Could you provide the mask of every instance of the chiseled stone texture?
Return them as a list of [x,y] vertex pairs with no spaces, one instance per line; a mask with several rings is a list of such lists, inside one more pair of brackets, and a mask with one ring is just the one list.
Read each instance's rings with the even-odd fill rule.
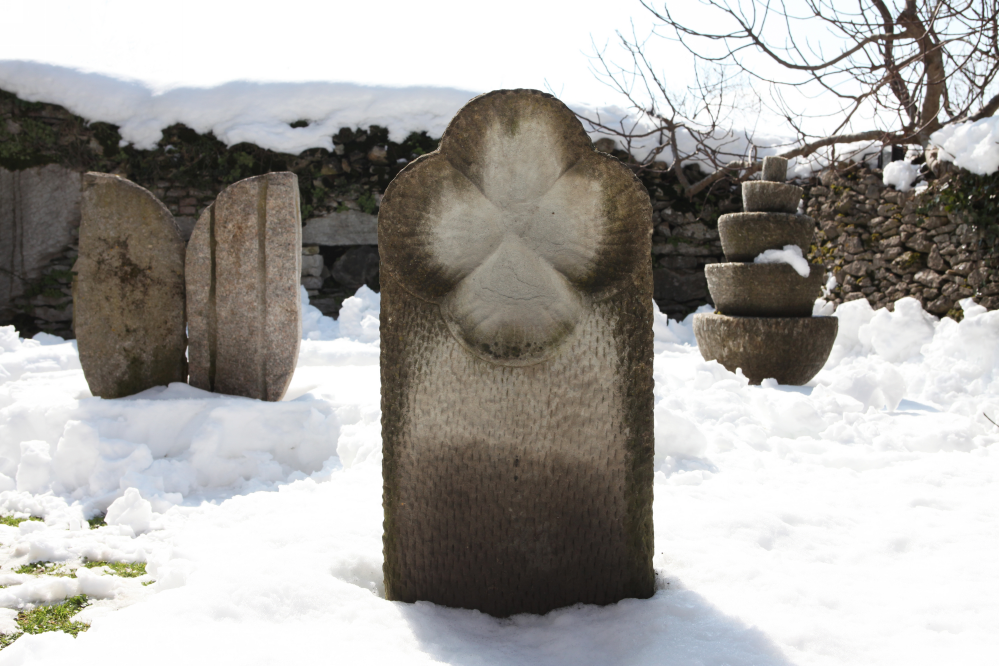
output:
[[381,352],[385,585],[388,598],[478,609],[500,617],[523,612],[541,613],[578,602],[604,604],[628,597],[649,597],[654,593],[652,511],[653,439],[651,203],[637,179],[618,161],[594,151],[580,123],[560,101],[539,91],[496,91],[473,99],[452,120],[437,150],[404,168],[386,191],[379,217],[379,246],[382,264]]
[[772,212],[795,213],[803,193],[802,188],[791,184],[768,181],[747,181],[742,184],[742,193],[745,212]]
[[803,385],[813,378],[823,367],[831,351],[838,329],[838,318],[831,317],[735,317],[718,314],[703,313],[694,316],[694,330],[702,356],[707,360],[716,360],[733,373],[739,367],[752,384],[760,384],[764,378],[773,378],[783,385]]
[[6,309],[11,299],[23,293],[28,281],[36,279],[47,264],[62,253],[74,239],[73,231],[80,223],[81,173],[51,164],[18,171],[10,171],[0,168],[0,313]]
[[74,321],[81,365],[92,393],[103,398],[115,398],[131,395],[152,387],[185,381],[187,376],[185,322],[184,243],[171,215],[162,203],[147,190],[125,179],[110,174],[88,173],[83,176],[79,254],[74,270]]
[[787,245],[797,245],[804,254],[808,252],[813,240],[815,231],[815,222],[808,216],[784,213],[744,212],[719,216],[718,231],[725,256],[728,262],[751,262],[760,254],[769,249],[780,249]]
[[824,279],[824,269],[819,265],[811,264],[809,277],[801,277],[793,267],[784,263],[744,263],[733,262],[707,265],[704,271],[715,308],[723,314],[736,316],[811,317],[814,301],[820,296]]
[[301,270],[301,222],[297,176],[287,171],[249,178],[230,185],[200,217],[187,247],[187,276],[190,382],[193,386],[216,392],[278,402],[286,391],[296,365],[301,336],[301,309],[299,289]]

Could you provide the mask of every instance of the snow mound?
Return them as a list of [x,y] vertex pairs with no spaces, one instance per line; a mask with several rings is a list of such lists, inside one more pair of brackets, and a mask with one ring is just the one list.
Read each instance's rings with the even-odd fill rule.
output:
[[999,171],[999,117],[993,116],[978,121],[961,123],[944,127],[930,136],[931,142],[942,149],[943,158],[978,175],[986,175]]
[[886,186],[893,186],[899,191],[905,192],[911,190],[913,182],[919,177],[921,167],[902,160],[889,163],[883,168],[883,181]]
[[[929,316],[914,299],[902,299],[891,313],[858,300],[838,307],[839,334],[827,365],[808,386],[750,385],[744,375],[701,358],[692,329],[693,315],[675,322],[654,309],[654,519],[658,592],[649,600],[628,599],[606,607],[580,606],[498,620],[474,611],[386,601],[382,574],[382,498],[377,294],[363,289],[345,302],[339,322],[304,304],[302,354],[287,398],[277,404],[211,394],[177,383],[122,400],[101,400],[89,395],[72,342],[23,340],[8,328],[0,336],[0,511],[45,519],[0,526],[0,629],[10,625],[8,610],[85,593],[96,601],[77,617],[94,624],[81,640],[55,633],[25,636],[3,651],[2,663],[117,663],[138,658],[157,664],[206,661],[203,645],[224,645],[225,660],[256,665],[328,658],[331,646],[347,661],[465,664],[713,664],[938,663],[960,653],[962,663],[986,663],[999,647],[992,620],[999,611],[999,574],[990,561],[999,546],[996,524],[999,430],[986,418],[999,416],[999,315],[965,300],[962,322]],[[133,580],[79,567],[84,561],[145,562],[147,575]],[[50,561],[77,572],[75,578],[13,574],[21,564]],[[106,511],[106,525],[91,530],[85,519]]]
[[810,274],[810,266],[807,260],[804,256],[800,247],[796,245],[787,245],[780,249],[769,249],[760,254],[754,259],[754,263],[783,263],[791,265],[797,273],[803,277],[808,277]]

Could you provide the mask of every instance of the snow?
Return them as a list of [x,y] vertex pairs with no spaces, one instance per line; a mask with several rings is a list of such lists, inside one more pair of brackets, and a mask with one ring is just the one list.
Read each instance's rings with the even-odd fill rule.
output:
[[810,274],[810,266],[807,260],[804,256],[800,247],[796,245],[786,245],[781,249],[768,249],[761,253],[754,259],[754,263],[783,263],[791,265],[798,274],[807,278]]
[[931,142],[942,149],[941,157],[978,175],[986,175],[999,171],[999,117],[993,116],[973,122],[965,122],[947,126],[932,134],[930,138]]
[[[90,397],[73,341],[20,339],[10,327],[0,329],[0,450],[0,510],[45,518],[0,529],[0,605],[10,609],[84,593],[100,599],[78,616],[93,626],[75,640],[58,633],[23,636],[0,653],[0,665],[43,663],[283,663],[300,659],[419,664],[886,664],[989,663],[999,645],[992,621],[999,609],[999,575],[992,560],[999,547],[998,429],[985,418],[999,416],[999,314],[964,300],[964,321],[937,320],[912,299],[900,300],[892,313],[855,300],[837,308],[840,331],[828,364],[808,386],[749,385],[745,377],[699,357],[690,317],[678,323],[655,312],[655,561],[661,582],[655,597],[602,607],[582,606],[500,620],[472,611],[385,601],[381,578],[381,460],[377,319],[379,296],[364,288],[345,302],[339,322],[305,306],[302,352],[289,395],[277,404],[219,395],[176,384],[117,401]],[[130,580],[79,567],[83,559],[147,563],[147,576]],[[77,571],[77,579],[10,574],[23,563],[40,560],[59,562]],[[106,511],[108,525],[89,530],[85,519]]]
[[[179,122],[201,133],[211,132],[229,147],[245,141],[273,151],[295,154],[314,147],[333,151],[332,136],[342,127],[387,127],[391,141],[402,141],[412,132],[426,131],[431,137],[440,137],[452,117],[469,99],[488,90],[465,90],[448,87],[408,86],[320,81],[280,82],[230,81],[210,86],[176,86],[164,88],[149,82],[27,60],[0,60],[0,88],[14,93],[24,100],[57,104],[86,119],[117,124],[123,142],[144,150],[155,148],[165,128]],[[613,103],[593,103],[563,99],[573,111],[606,127],[632,131],[637,137],[629,149],[640,160],[658,145],[659,133],[649,120]],[[756,129],[719,131],[709,143],[721,151],[723,160],[744,159],[756,150],[758,159],[790,150],[794,143],[793,134]],[[791,158],[788,173],[791,178],[805,178],[828,165],[832,155],[820,151],[806,158]],[[692,135],[682,128],[677,135],[678,149],[685,165],[701,161],[709,170],[712,166],[696,154],[698,145]],[[868,159],[880,149],[876,144],[865,142],[839,146],[839,159]],[[583,121],[592,140],[616,137]],[[657,158],[668,162],[674,158],[669,147]],[[306,119],[308,126],[294,128],[289,124]]]
[[905,192],[911,190],[913,182],[919,177],[921,167],[903,160],[898,160],[885,165],[882,178],[883,182],[886,186],[894,186],[896,190]]

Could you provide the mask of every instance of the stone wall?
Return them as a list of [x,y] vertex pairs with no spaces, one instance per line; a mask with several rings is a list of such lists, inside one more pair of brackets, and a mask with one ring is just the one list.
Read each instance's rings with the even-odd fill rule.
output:
[[[275,153],[247,143],[227,147],[210,134],[204,136],[182,125],[168,127],[156,150],[142,151],[121,144],[116,126],[88,122],[55,105],[26,102],[0,90],[0,325],[15,324],[24,336],[44,331],[72,338],[71,271],[76,255],[76,229],[79,223],[79,175],[86,171],[114,172],[147,188],[165,203],[188,238],[198,215],[229,183],[272,171],[292,171],[298,176],[304,226],[302,280],[314,305],[334,316],[343,300],[363,284],[378,290],[377,213],[385,187],[408,162],[436,148],[437,140],[424,134],[412,134],[400,143],[389,141],[385,128],[342,128],[333,138],[334,150],[313,149],[298,155]],[[919,198],[883,187],[879,173],[852,167],[804,183],[806,211],[821,227],[809,256],[832,270],[839,283],[830,296],[838,302],[867,297],[875,307],[890,306],[901,296],[916,296],[932,313],[957,315],[955,300],[972,295],[991,310],[999,306],[995,253],[984,242],[983,234],[960,213],[948,212],[934,198],[949,179],[944,177]],[[654,229],[652,243],[655,298],[664,313],[679,319],[709,300],[703,266],[724,260],[717,231],[718,216],[742,209],[738,183],[723,180],[692,202],[684,198],[673,174],[646,170],[638,174],[654,203]],[[631,157],[606,138],[595,143],[596,148],[631,164]],[[696,166],[687,175],[697,180]]]
[[952,201],[962,197],[940,197],[942,192],[962,187],[956,172],[935,180],[922,193],[900,192],[884,186],[877,170],[854,167],[842,172],[826,171],[806,188],[805,211],[818,222],[819,230],[809,255],[812,260],[823,264],[835,276],[838,284],[829,296],[836,304],[865,297],[874,308],[885,307],[892,309],[895,301],[908,296],[920,300],[926,310],[937,315],[961,316],[957,301],[970,296],[990,310],[999,308],[999,256],[989,244],[983,229],[973,224],[969,212],[950,209],[941,199]]

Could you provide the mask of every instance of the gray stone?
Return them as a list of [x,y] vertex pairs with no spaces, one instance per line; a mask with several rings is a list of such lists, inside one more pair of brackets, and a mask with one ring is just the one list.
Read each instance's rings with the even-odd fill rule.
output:
[[790,184],[765,181],[747,181],[742,184],[743,205],[746,212],[772,212],[795,213],[803,193],[802,188]]
[[302,252],[303,256],[309,256],[319,254],[321,248],[317,245],[303,245]]
[[209,391],[278,402],[284,395],[296,365],[301,336],[300,280],[302,255],[301,224],[297,175],[282,171],[246,179],[227,187],[201,216],[189,242],[187,254],[187,276],[190,384]]
[[828,358],[838,331],[838,319],[834,317],[792,317],[788,318],[734,317],[717,314],[699,314],[694,316],[694,331],[701,354],[707,360],[716,360],[733,372],[739,367],[752,384],[760,384],[764,378],[773,378],[783,385],[803,385],[813,378],[821,369]]
[[373,288],[378,285],[379,269],[379,255],[376,246],[360,246],[349,249],[335,261],[330,271],[331,277],[340,284],[352,289],[356,289],[363,285],[367,285]]
[[808,216],[783,213],[756,213],[734,213],[721,216],[718,221],[718,228],[725,257],[732,262],[752,261],[756,256],[769,249],[780,249],[787,245],[797,245],[806,254],[814,238],[815,222]]
[[913,280],[932,289],[939,289],[940,286],[943,280],[943,276],[932,270],[920,270],[913,276]]
[[184,244],[178,228],[166,207],[147,190],[125,179],[110,174],[88,173],[84,175],[79,238],[79,256],[74,267],[73,314],[81,365],[92,394],[104,398],[116,398],[135,394],[152,387],[185,381],[187,376],[185,323]]
[[308,290],[317,290],[321,288],[324,282],[323,278],[316,276],[306,276],[301,278],[301,285],[305,287]]
[[626,597],[649,597],[654,593],[652,513],[653,441],[651,202],[633,174],[618,161],[594,150],[576,116],[554,97],[535,91],[497,91],[472,99],[449,124],[438,149],[405,167],[388,187],[380,210],[382,426],[385,525],[384,578],[387,598],[473,608],[500,616],[523,612],[540,613],[575,603],[609,604]]
[[927,266],[936,271],[942,271],[946,269],[946,264],[942,256],[938,247],[934,245],[927,258]]
[[302,276],[310,276],[317,277],[321,275],[324,266],[323,257],[318,254],[307,254],[303,253],[302,260],[302,265],[301,272]]
[[857,261],[853,261],[843,266],[843,272],[854,277],[860,277],[865,275],[873,269],[873,264],[868,261],[859,260]]
[[693,302],[702,303],[708,300],[709,294],[706,278],[703,271],[695,270],[672,270],[663,268],[653,270],[654,297],[661,309],[672,304],[681,304]]
[[710,291],[717,309],[723,314],[735,316],[766,317],[807,317],[811,315],[813,303],[821,294],[821,288],[824,283],[824,270],[822,266],[812,264],[808,278],[802,277],[790,265],[782,263],[765,264],[747,263],[719,263],[705,266],[705,273]]
[[12,299],[23,294],[29,283],[39,278],[43,269],[75,240],[73,233],[80,224],[81,175],[56,164],[17,171],[10,171],[0,168],[0,317],[9,314],[9,305]]
[[788,159],[777,156],[768,156],[763,159],[762,176],[762,180],[767,181],[783,183],[787,177],[787,173]]
[[302,234],[303,243],[308,245],[312,244],[330,246],[376,245],[378,241],[377,223],[378,217],[356,210],[349,210],[341,212],[335,212],[325,217],[308,219]]

